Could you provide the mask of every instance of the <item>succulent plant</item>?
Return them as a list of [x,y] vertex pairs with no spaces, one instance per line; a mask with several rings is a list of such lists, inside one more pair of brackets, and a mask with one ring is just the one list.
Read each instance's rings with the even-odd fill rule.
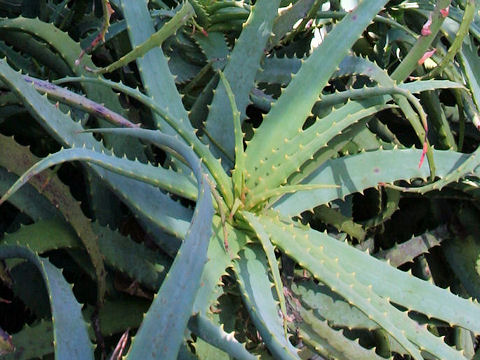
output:
[[295,358],[374,359],[378,358],[449,359],[473,358],[480,321],[478,260],[480,251],[477,225],[479,162],[477,150],[480,100],[477,46],[480,32],[475,1],[358,1],[347,11],[339,1],[303,0],[75,1],[43,1],[39,8],[26,1],[0,1],[0,53],[0,80],[2,84],[0,119],[0,203],[11,220],[2,220],[1,279],[35,316],[19,332],[1,338],[6,358],[25,359],[54,355],[58,359],[126,358],[131,359],[208,359]]

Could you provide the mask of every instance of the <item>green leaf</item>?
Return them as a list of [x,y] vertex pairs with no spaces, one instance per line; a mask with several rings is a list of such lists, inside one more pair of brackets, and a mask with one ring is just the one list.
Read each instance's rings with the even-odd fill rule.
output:
[[0,202],[7,200],[10,196],[26,183],[34,176],[51,167],[69,161],[85,161],[99,166],[110,171],[144,182],[170,192],[192,200],[196,200],[196,190],[190,179],[185,176],[163,168],[144,164],[137,161],[132,161],[125,158],[120,158],[93,150],[72,148],[62,150],[43,159],[38,162],[20,177],[17,181],[2,198]]
[[[227,275],[226,269],[232,265],[233,260],[237,255],[240,250],[244,247],[247,242],[247,235],[243,230],[235,228],[226,221],[224,225],[219,215],[214,215],[212,226],[215,236],[211,239],[208,250],[208,259],[215,259],[206,263],[201,280],[203,285],[200,289],[194,303],[194,313],[200,312],[204,314],[210,312],[210,307],[215,304],[218,298],[222,295],[223,291],[220,280],[223,275]],[[229,247],[228,252],[225,251],[224,242],[225,241],[223,228],[225,225]]]
[[[313,155],[323,148],[325,148],[330,141],[345,130],[365,118],[375,114],[379,111],[393,107],[390,105],[376,105],[380,102],[374,98],[358,102],[350,102],[338,109],[337,109],[305,130],[300,131],[296,136],[283,142],[284,144],[281,150],[275,152],[265,161],[261,168],[256,171],[246,182],[247,186],[254,187],[253,193],[258,194],[263,194],[266,189],[275,188],[285,183],[290,175],[296,174],[300,167],[311,159]],[[326,182],[322,185],[330,185],[335,184],[335,182]]]
[[[61,216],[56,208],[46,199],[42,196],[30,185],[26,185],[21,190],[11,197],[9,202],[12,204],[18,209],[29,216],[35,221],[42,219],[46,219],[58,216]],[[1,195],[5,194],[18,178],[17,176],[0,167],[0,193]]]
[[123,135],[130,135],[153,143],[158,146],[171,148],[188,162],[197,179],[199,193],[197,203],[190,227],[173,263],[141,326],[129,351],[126,359],[157,359],[160,353],[163,359],[176,359],[178,352],[183,341],[183,336],[189,319],[192,313],[192,309],[196,294],[200,286],[201,274],[207,259],[208,244],[212,234],[212,221],[214,213],[210,189],[207,177],[203,174],[200,161],[189,147],[172,137],[158,132],[140,129],[103,129],[99,131]]
[[439,31],[446,17],[440,12],[445,8],[449,8],[451,4],[451,0],[438,0],[432,13],[430,14],[431,18],[431,23],[429,27],[429,32],[427,35],[419,37],[414,45],[408,52],[398,67],[394,71],[391,76],[396,82],[403,82],[418,66],[418,62],[429,48]]
[[268,263],[261,248],[254,245],[245,247],[240,257],[235,263],[235,269],[242,292],[242,296],[252,319],[262,338],[275,358],[282,359],[299,359],[297,351],[285,337],[283,329],[283,321],[279,316],[275,298],[273,296],[271,289],[271,284],[268,278]]
[[444,255],[452,270],[461,282],[463,286],[467,291],[469,295],[473,297],[478,301],[480,298],[479,284],[480,286],[480,270],[479,266],[480,252],[480,246],[478,224],[478,213],[473,209],[466,206],[458,210],[458,220],[462,227],[461,233],[456,234],[444,242],[442,248]]
[[324,285],[322,286],[316,284],[312,281],[303,281],[292,285],[292,291],[307,308],[314,310],[319,318],[328,320],[331,326],[348,328],[350,329],[355,328],[372,330],[379,329],[378,324],[369,318],[357,308],[351,305],[339,296],[334,293]]
[[446,226],[441,226],[433,230],[426,232],[418,236],[416,236],[407,241],[400,244],[396,244],[393,248],[386,250],[382,250],[375,253],[374,256],[381,259],[387,260],[391,266],[396,267],[412,261],[421,254],[428,253],[430,249],[441,244],[449,235]]
[[[425,179],[428,175],[428,169],[424,167],[419,169],[417,164],[422,151],[415,149],[397,149],[393,150],[378,150],[329,160],[303,181],[304,184],[338,184],[341,188],[327,188],[319,190],[308,190],[288,195],[278,201],[274,207],[284,215],[293,216],[322,204],[326,204],[335,199],[341,199],[350,194],[363,191],[368,188],[375,187],[382,183],[387,184],[399,180],[409,180],[417,178]],[[455,173],[456,169],[469,158],[469,155],[452,151],[435,150],[434,154],[437,161],[437,175],[443,177],[451,173]]]
[[164,108],[160,106],[155,100],[143,94],[137,89],[133,89],[121,84],[108,80],[84,78],[67,78],[58,82],[80,81],[95,82],[99,82],[116,90],[118,90],[138,100],[146,105],[153,111],[161,116],[163,120],[173,128],[172,133],[176,136],[177,134],[188,144],[192,147],[199,157],[201,157],[211,174],[215,179],[220,191],[228,203],[233,201],[233,195],[230,188],[231,179],[224,171],[219,160],[216,159],[205,144],[201,142],[195,134],[195,132],[188,119],[184,118],[176,118],[170,114],[168,106]]
[[419,348],[443,359],[460,359],[461,355],[427,330],[427,327],[421,327],[404,313],[393,306],[391,302],[404,306],[411,310],[419,311],[431,316],[465,327],[471,330],[478,329],[477,320],[472,320],[480,316],[480,307],[476,304],[459,298],[440,288],[398,270],[354,248],[327,235],[310,229],[305,230],[269,217],[257,217],[269,233],[273,242],[318,279],[359,309],[392,336],[416,359],[422,359]]
[[480,69],[480,60],[479,60],[473,43],[473,39],[466,37],[464,43],[462,50],[460,52],[460,63],[463,69],[463,73],[465,74],[466,80],[472,93],[477,109],[480,109],[480,77],[479,73]]
[[234,337],[233,334],[229,334],[224,331],[223,328],[217,326],[204,315],[196,314],[190,318],[188,326],[190,330],[199,336],[210,344],[214,345],[216,348],[221,349],[227,354],[236,359],[243,360],[252,360],[257,358],[248,352]]
[[[187,114],[181,102],[181,99],[175,85],[174,79],[169,70],[167,61],[160,46],[152,49],[146,54],[142,58],[138,58],[136,61],[143,84],[148,96],[155,100],[161,108],[168,109],[173,116],[178,119],[188,119]],[[121,0],[121,6],[127,25],[130,41],[133,47],[137,46],[146,41],[153,35],[155,31],[146,2],[142,1],[137,1]],[[156,127],[168,134],[173,135],[174,133],[171,127],[163,121],[160,117],[155,117]]]
[[[159,254],[109,228],[101,226],[97,223],[92,223],[92,227],[98,239],[98,245],[107,265],[124,273],[152,290],[156,290],[165,276],[166,270],[171,263]],[[23,226],[18,230],[5,236],[2,244],[9,245],[18,245],[28,247],[33,251],[40,254],[52,250],[64,248],[76,248],[81,247],[81,243],[68,224],[59,219],[40,220],[32,225]]]
[[323,321],[317,318],[313,312],[300,307],[298,310],[303,321],[299,326],[299,333],[305,343],[313,347],[322,355],[326,357],[333,357],[339,360],[348,360],[352,359],[365,360],[380,360],[385,359],[376,354],[374,349],[367,350],[361,346],[358,342],[350,340],[343,334],[341,330],[335,330],[331,328],[327,321]]
[[[269,50],[275,46],[279,45],[281,40],[288,32],[292,31],[295,24],[300,20],[306,17],[310,10],[314,4],[315,0],[298,0],[290,7],[282,12],[276,19],[274,23],[273,30],[273,36],[269,39],[268,48]],[[326,0],[320,0],[321,3],[326,2]]]
[[[176,32],[180,27],[184,25],[186,21],[194,15],[194,11],[193,8],[188,1],[187,1],[171,20],[169,20],[160,30],[153,34],[144,42],[136,46],[128,53],[118,60],[104,68],[93,71],[100,74],[111,72],[124,66],[138,58],[141,58],[151,50],[156,47],[160,47],[165,40]],[[124,11],[125,13],[125,6]]]
[[258,70],[255,81],[258,83],[263,83],[274,84],[287,85],[291,81],[292,77],[300,68],[302,64],[302,59],[285,57],[280,58],[275,56],[264,58],[263,64],[263,68]]
[[[188,228],[188,221],[191,217],[191,211],[175,202],[168,196],[160,192],[155,187],[111,173],[99,167],[93,166],[95,171],[136,213],[144,219],[147,219],[158,228],[163,229],[174,235],[183,236]],[[32,85],[26,83],[21,75],[13,71],[4,61],[0,61],[0,77],[22,100],[26,107],[43,127],[58,141],[68,147],[82,147],[84,144],[90,148],[97,150],[105,149],[90,134],[80,133],[84,130],[79,123],[73,122],[71,118],[60,111],[44,97],[38,94]]]
[[46,355],[53,353],[52,336],[52,331],[53,327],[51,322],[44,320],[31,326],[27,325],[19,332],[12,336],[16,351],[14,353],[2,356],[2,359],[7,360],[29,360],[33,358],[40,358]]
[[235,147],[234,145],[235,163],[235,167],[232,172],[232,177],[234,189],[234,194],[236,198],[240,198],[242,194],[244,183],[245,172],[243,136],[241,125],[241,115],[237,107],[235,97],[229,83],[224,74],[220,71],[220,79],[224,87],[231,107],[231,111],[233,119],[234,137]]
[[[303,240],[297,245],[303,249],[315,247],[322,250],[332,259],[338,259],[338,264],[347,272],[355,275],[356,279],[367,286],[371,286],[374,292],[394,303],[399,304],[411,310],[415,310],[427,315],[476,332],[480,331],[480,322],[476,319],[480,319],[480,306],[476,303],[459,297],[426,281],[420,279],[396,269],[385,262],[380,261],[367,254],[356,249],[325,234],[311,230],[302,234],[301,240],[309,237],[312,242]],[[276,245],[290,252],[291,238],[285,243],[286,235],[279,236],[281,232],[276,232],[272,239]],[[277,242],[282,241],[282,246]],[[317,246],[318,241],[322,242]],[[323,247],[318,248],[321,244]]]
[[5,245],[0,247],[0,258],[4,259],[9,258],[23,258],[34,264],[41,273],[50,296],[55,347],[55,355],[57,359],[93,359],[93,347],[89,338],[86,325],[81,312],[81,306],[75,299],[72,293],[70,285],[66,282],[62,275],[60,270],[55,267],[47,260],[40,257],[27,248],[17,246]]
[[[69,75],[84,76],[93,76],[85,67],[95,70],[96,68],[89,55],[83,56],[78,66],[76,62],[82,50],[79,43],[77,43],[70,37],[68,33],[62,31],[53,24],[44,22],[37,19],[33,19],[22,17],[18,18],[0,19],[0,29],[3,29],[5,34],[13,32],[22,35],[25,33],[30,35],[26,39],[38,38],[45,42],[47,45],[55,51],[50,55],[56,61],[61,60],[63,67],[60,69],[55,69],[63,76]],[[111,110],[120,113],[124,112],[119,100],[115,93],[109,89],[107,90],[96,84],[84,84],[83,88],[89,99],[102,104]],[[120,139],[108,136],[105,140],[108,147],[112,146],[116,148],[117,153],[124,153],[128,149],[128,153],[133,153],[142,160],[145,157],[139,143],[135,143],[128,139]],[[38,54],[32,53],[39,61],[44,61],[47,56],[45,53]],[[24,48],[27,53],[36,47],[31,45]],[[100,125],[105,126],[106,122],[100,119]],[[22,42],[20,37],[16,42]],[[42,42],[43,47],[46,49]]]
[[81,244],[75,234],[68,225],[66,225],[64,221],[59,219],[52,219],[48,220],[41,220],[31,225],[23,226],[18,230],[5,236],[2,242],[2,245],[17,245],[27,247],[36,253],[42,254],[47,251],[63,248],[68,248],[79,247]]
[[272,273],[277,297],[280,304],[280,308],[282,313],[285,335],[288,340],[287,333],[287,317],[286,302],[284,294],[284,291],[277,260],[275,254],[274,247],[273,247],[269,237],[262,225],[258,222],[255,216],[251,213],[245,212],[241,212],[241,215],[243,215],[247,222],[255,232],[262,246],[264,251],[267,258],[268,264]]
[[[64,218],[71,224],[81,240],[94,266],[97,279],[97,300],[99,304],[103,303],[106,286],[105,278],[106,274],[102,255],[97,244],[96,237],[91,227],[91,221],[84,214],[79,204],[70,193],[69,188],[65,185],[52,173],[37,177],[32,180],[32,185],[48,199],[55,207],[59,209]],[[1,157],[0,163],[11,171],[19,175],[35,162],[38,159],[32,154],[28,148],[20,146],[11,138],[1,136],[0,141],[3,151],[4,156]],[[0,204],[13,193],[8,190],[0,200]],[[21,183],[21,178],[19,178],[15,184]]]
[[[302,126],[305,120],[309,115],[313,106],[327,82],[345,56],[375,15],[379,12],[387,1],[383,0],[362,1],[354,11],[350,13],[338,24],[334,28],[320,45],[303,64],[301,68],[267,115],[246,150],[249,173],[260,167],[260,161],[269,156],[272,150],[280,149],[278,142],[292,137]],[[312,84],[306,87],[305,84]]]
[[[264,49],[272,31],[273,22],[276,16],[280,0],[259,0],[255,4],[247,21],[244,25],[242,32],[235,45],[224,71],[227,82],[231,85],[237,107],[241,114],[241,119],[245,118],[245,113],[249,100],[249,95],[254,85],[254,80],[261,60],[264,55]],[[219,144],[228,157],[233,158],[235,145],[234,130],[234,122],[225,86],[217,86],[206,122],[206,131],[210,137],[214,139],[214,143]]]

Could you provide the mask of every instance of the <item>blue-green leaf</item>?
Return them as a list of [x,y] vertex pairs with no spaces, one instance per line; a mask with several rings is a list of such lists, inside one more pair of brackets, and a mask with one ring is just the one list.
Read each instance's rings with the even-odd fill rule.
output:
[[60,270],[54,266],[47,260],[40,257],[27,248],[9,245],[0,246],[0,258],[4,259],[9,258],[23,258],[29,261],[35,265],[41,273],[50,296],[53,325],[55,348],[55,355],[56,359],[83,359],[81,360],[93,359],[93,347],[88,336],[87,327],[81,312],[81,306],[75,299],[72,293],[70,285],[66,282],[62,275]]
[[[319,46],[302,65],[298,72],[265,118],[246,150],[250,170],[260,167],[261,162],[264,158],[269,156],[272,149],[275,151],[278,147],[278,142],[283,143],[283,139],[289,138],[301,128],[305,120],[310,114],[311,110],[329,79],[355,42],[376,14],[380,11],[387,1],[382,0],[363,1],[337,25],[333,29]],[[313,84],[316,86],[305,86],[305,84]]]
[[128,129],[103,129],[99,131],[115,134],[131,135],[150,142],[158,146],[171,148],[188,162],[197,180],[199,193],[197,203],[192,220],[184,241],[178,252],[174,262],[151,306],[131,346],[127,359],[176,359],[179,350],[183,342],[183,338],[188,320],[192,314],[192,309],[196,294],[199,288],[203,268],[207,260],[207,251],[212,232],[213,209],[211,192],[207,179],[202,170],[200,161],[189,147],[172,137],[155,131],[140,129],[130,129],[134,131],[124,131]]
[[[415,149],[395,149],[393,150],[380,150],[329,160],[303,181],[304,184],[335,184],[341,186],[337,188],[328,188],[316,190],[307,190],[287,195],[276,203],[275,208],[285,215],[293,216],[319,205],[327,203],[338,198],[343,198],[351,193],[360,192],[368,188],[375,187],[382,183],[391,183],[397,180],[410,180],[416,178],[426,179],[429,174],[427,167],[418,168],[418,161],[423,150]],[[434,153],[437,164],[437,176],[444,177],[453,171],[469,157],[468,155],[452,151],[435,150]]]
[[271,290],[272,285],[269,280],[268,275],[268,262],[260,246],[253,245],[246,247],[243,251],[242,255],[235,263],[235,269],[242,292],[242,296],[245,303],[255,325],[272,354],[277,359],[299,359],[297,351],[289,341],[285,337],[282,320],[278,314],[278,308],[274,297]]
[[[261,60],[264,55],[264,49],[272,31],[273,21],[276,16],[280,0],[262,0],[256,2],[239,38],[236,43],[224,72],[226,78],[232,89],[241,118],[245,117],[246,108],[249,102],[249,94],[254,85],[254,80]],[[215,93],[206,123],[206,132],[215,140],[215,144],[219,144],[229,157],[233,158],[235,145],[233,116],[225,87],[220,83]]]

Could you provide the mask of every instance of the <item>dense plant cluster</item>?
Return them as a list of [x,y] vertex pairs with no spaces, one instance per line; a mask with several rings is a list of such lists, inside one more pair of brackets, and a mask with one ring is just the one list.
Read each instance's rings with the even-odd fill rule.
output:
[[39,0],[0,0],[0,236],[1,320],[0,353],[4,359],[54,358],[59,359],[286,359],[476,359],[480,324],[480,265],[479,188],[480,22],[476,0],[184,0]]

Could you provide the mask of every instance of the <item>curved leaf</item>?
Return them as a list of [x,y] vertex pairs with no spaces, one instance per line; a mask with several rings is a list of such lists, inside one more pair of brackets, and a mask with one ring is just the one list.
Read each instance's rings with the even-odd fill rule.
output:
[[420,326],[405,313],[393,306],[391,302],[397,303],[411,310],[423,312],[432,316],[477,332],[479,327],[476,320],[480,315],[480,306],[459,298],[440,288],[398,270],[354,248],[327,235],[311,229],[302,229],[295,227],[293,223],[287,224],[278,219],[263,216],[257,218],[269,233],[273,242],[301,265],[308,270],[318,279],[359,309],[391,335],[416,359],[421,359],[420,349],[428,352],[442,359],[461,359],[460,353],[446,344],[427,330],[426,326]]
[[205,316],[200,314],[197,314],[191,317],[188,325],[190,330],[197,334],[200,338],[208,340],[208,344],[212,344],[216,347],[223,350],[228,354],[236,359],[243,360],[252,360],[257,358],[248,352],[234,337],[233,334],[229,334],[224,331],[222,327],[217,326]]
[[127,129],[103,129],[99,131],[115,134],[131,135],[150,142],[158,146],[171,148],[188,162],[197,179],[199,193],[197,203],[189,230],[170,270],[152,304],[131,346],[127,359],[156,359],[160,356],[164,359],[176,359],[179,350],[183,341],[183,335],[192,312],[193,305],[200,283],[203,268],[207,260],[207,251],[212,232],[212,221],[214,213],[210,188],[206,177],[203,173],[200,161],[189,147],[172,137],[159,132],[140,129],[128,129],[134,131],[123,131]]
[[269,280],[268,275],[268,263],[261,248],[255,245],[245,247],[242,255],[234,264],[235,271],[242,291],[242,296],[245,303],[255,325],[269,349],[276,359],[299,359],[297,351],[289,341],[285,337],[282,320],[278,314],[278,308],[271,290],[272,285]]
[[[303,181],[304,184],[335,184],[341,186],[337,188],[327,188],[319,190],[307,190],[287,195],[278,201],[274,207],[286,216],[293,216],[322,204],[326,204],[334,199],[341,199],[350,194],[383,184],[387,184],[399,180],[410,180],[416,178],[426,179],[429,175],[428,168],[418,168],[418,161],[423,150],[413,149],[395,149],[393,150],[378,150],[329,160]],[[462,164],[469,159],[469,155],[452,151],[434,150],[437,167],[437,175],[442,178],[456,170]]]
[[[68,67],[68,72],[60,72],[60,74],[69,75],[74,74],[78,76],[82,75],[89,76],[93,75],[84,68],[97,69],[89,55],[83,56],[79,64],[76,62],[82,50],[79,43],[75,42],[68,33],[62,31],[53,24],[44,22],[37,19],[33,19],[22,17],[18,18],[0,19],[0,29],[5,30],[3,33],[8,34],[12,32],[25,33],[39,38],[55,50],[54,57],[63,60]],[[103,104],[110,109],[120,114],[124,111],[117,96],[110,89],[106,90],[96,84],[84,84],[83,87],[90,100]],[[144,155],[140,144],[131,141],[109,137],[106,141],[109,146],[114,146],[117,152],[134,152],[137,157],[143,159]],[[45,56],[43,53],[41,56],[37,56],[36,59],[41,62]],[[100,125],[107,125],[106,121],[100,120]],[[29,51],[28,47],[25,51]]]
[[[311,110],[319,95],[338,65],[375,15],[380,11],[387,1],[383,0],[371,0],[362,2],[338,24],[332,30],[321,44],[304,63],[264,120],[246,150],[247,157],[250,161],[249,171],[254,170],[259,167],[262,159],[270,154],[271,149],[280,147],[279,140],[288,139],[301,128],[305,120],[310,114]],[[312,86],[305,86],[305,84],[312,84]]]
[[[258,217],[269,232],[274,232],[271,236],[273,242],[293,256],[294,251],[295,257],[305,255],[305,249],[316,254],[311,260],[318,263],[318,252],[323,253],[322,258],[335,259],[335,269],[330,269],[334,272],[337,267],[350,274],[358,281],[366,286],[370,286],[374,292],[390,301],[403,306],[409,309],[418,311],[451,324],[460,326],[475,332],[480,332],[480,306],[476,303],[459,297],[446,290],[401,271],[373,257],[327,235],[313,230],[306,231],[294,228],[267,217]],[[297,241],[293,241],[292,233]]]
[[93,359],[93,347],[88,336],[87,327],[81,312],[81,307],[72,294],[71,287],[65,280],[62,275],[60,270],[52,265],[49,261],[40,257],[27,248],[9,245],[0,246],[0,258],[4,259],[9,258],[23,258],[29,261],[35,265],[41,273],[50,296],[55,347],[55,355],[57,359]]
[[196,189],[188,177],[163,168],[144,164],[137,161],[132,161],[125,158],[117,158],[116,156],[84,148],[80,149],[74,148],[70,149],[64,149],[43,159],[38,162],[20,177],[17,181],[4,196],[0,199],[0,203],[5,201],[24,184],[28,182],[32,177],[49,168],[55,165],[70,161],[85,161],[102,167],[113,172],[153,185],[191,200],[196,200]]
[[[377,104],[380,102],[373,99],[360,102],[350,102],[314,124],[291,139],[285,141],[281,151],[275,151],[264,163],[254,176],[252,176],[247,184],[255,184],[254,193],[263,194],[267,188],[275,188],[284,183],[289,176],[294,174],[298,171],[299,167],[311,159],[313,154],[326,147],[333,138],[342,133],[345,129],[378,112],[392,107],[392,105]],[[331,182],[326,184],[335,184]]]
[[[127,178],[107,171],[97,166],[93,166],[94,171],[127,203],[129,207],[143,219],[146,219],[158,229],[159,228],[180,237],[184,235],[188,227],[188,220],[191,216],[191,211],[180,205],[154,187]],[[22,99],[26,107],[42,126],[58,141],[62,144],[69,147],[73,146],[82,147],[84,144],[90,148],[98,150],[105,148],[89,134],[82,133],[83,129],[81,125],[72,121],[70,117],[60,111],[44,97],[37,93],[33,86],[26,83],[21,75],[13,71],[4,60],[0,60],[0,77],[5,84]]]
[[[25,186],[10,199],[10,202],[21,211],[31,217],[35,221],[42,219],[46,219],[58,216],[61,216],[56,208],[42,196],[31,186]],[[8,190],[15,182],[18,178],[17,176],[0,167],[0,194],[5,194]]]
[[[240,115],[241,120],[246,117],[245,113],[249,100],[249,94],[254,85],[254,80],[261,60],[264,55],[264,49],[271,34],[274,20],[276,16],[280,0],[258,0],[253,7],[249,17],[243,27],[242,33],[236,42],[224,71],[226,80],[231,86]],[[228,158],[233,158],[236,144],[234,134],[234,120],[225,86],[219,84],[215,92],[206,122],[206,131],[214,140],[213,144],[219,144],[226,153]]]

